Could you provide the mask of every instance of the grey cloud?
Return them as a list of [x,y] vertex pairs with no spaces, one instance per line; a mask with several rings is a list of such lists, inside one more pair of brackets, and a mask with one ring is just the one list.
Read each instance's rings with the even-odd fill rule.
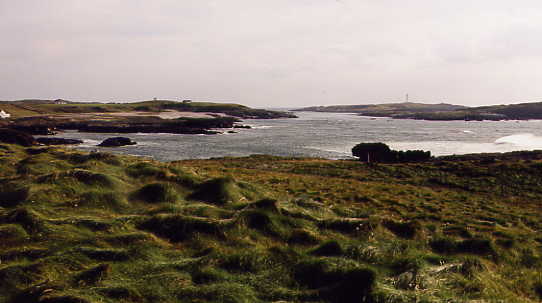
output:
[[434,0],[403,1],[395,0],[277,0],[273,1],[247,0],[214,1],[210,0],[98,0],[94,1],[70,0],[0,0],[0,66],[0,100],[37,97],[50,98],[62,97],[77,100],[137,100],[155,97],[200,99],[237,102],[255,106],[298,106],[314,104],[346,104],[399,101],[408,91],[415,100],[434,102],[445,101],[462,104],[484,104],[535,101],[542,96],[542,88],[538,84],[542,67],[542,2],[527,0],[516,2],[500,0],[456,1]]

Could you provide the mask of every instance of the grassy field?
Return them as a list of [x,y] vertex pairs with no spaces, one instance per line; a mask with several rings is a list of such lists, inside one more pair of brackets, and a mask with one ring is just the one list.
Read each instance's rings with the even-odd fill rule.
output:
[[147,159],[99,153],[88,154],[62,149],[24,148],[0,144],[0,302],[229,302],[233,303],[268,302],[539,302],[542,298],[542,161],[439,161],[413,164],[365,165],[357,162],[259,156],[161,163]]

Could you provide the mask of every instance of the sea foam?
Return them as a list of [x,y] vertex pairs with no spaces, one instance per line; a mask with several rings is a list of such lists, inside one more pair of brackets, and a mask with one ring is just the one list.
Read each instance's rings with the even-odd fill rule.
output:
[[532,148],[542,148],[542,136],[538,136],[530,133],[524,133],[520,134],[516,134],[502,137],[494,141],[495,144],[505,144],[514,145],[519,147]]

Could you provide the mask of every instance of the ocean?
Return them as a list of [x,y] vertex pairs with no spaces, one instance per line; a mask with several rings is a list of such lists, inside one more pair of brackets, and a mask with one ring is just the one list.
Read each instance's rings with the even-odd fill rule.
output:
[[[431,151],[434,156],[445,155],[542,149],[542,120],[518,121],[432,121],[361,117],[354,114],[341,113],[297,112],[299,119],[245,120],[243,124],[250,125],[253,129],[234,129],[238,133],[214,135],[142,134],[107,134],[68,132],[58,133],[57,137],[84,139],[84,143],[74,148],[86,151],[95,150],[150,157],[161,161],[232,156],[246,156],[254,154],[265,154],[281,156],[314,157],[333,159],[351,159],[351,148],[360,142],[383,142],[396,150],[418,149]],[[131,137],[138,145],[115,148],[102,148],[97,146],[103,139],[115,136]]]

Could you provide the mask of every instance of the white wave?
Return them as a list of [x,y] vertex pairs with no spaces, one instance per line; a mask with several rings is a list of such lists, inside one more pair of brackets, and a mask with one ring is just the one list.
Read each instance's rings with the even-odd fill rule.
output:
[[83,143],[76,146],[78,147],[87,148],[91,147],[95,147],[103,141],[88,139],[83,139]]
[[464,130],[461,132],[466,133],[475,133],[472,131],[468,130]]
[[534,149],[535,148],[542,148],[542,136],[537,136],[533,134],[529,133],[525,133],[521,134],[516,134],[502,137],[494,141],[495,144],[503,144]]

